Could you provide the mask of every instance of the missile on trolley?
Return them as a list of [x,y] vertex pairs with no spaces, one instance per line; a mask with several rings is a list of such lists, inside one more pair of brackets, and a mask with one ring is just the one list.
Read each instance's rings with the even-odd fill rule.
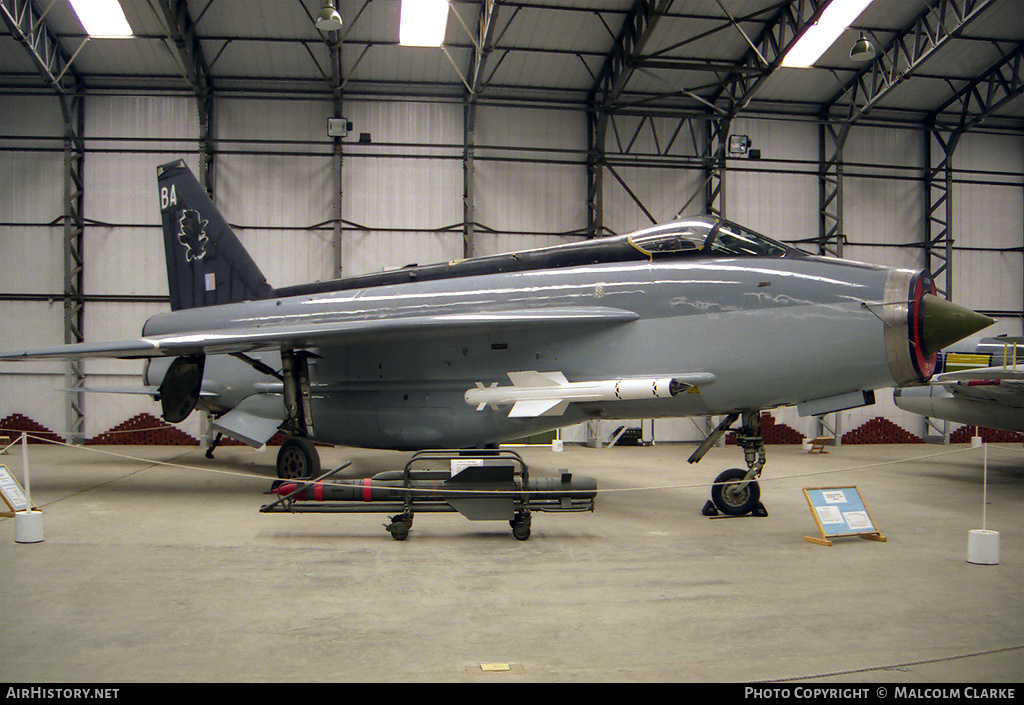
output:
[[563,499],[584,501],[591,505],[597,493],[596,479],[564,473],[559,477],[533,478],[520,482],[511,474],[495,473],[500,468],[483,468],[488,474],[478,474],[479,468],[471,467],[453,476],[447,471],[412,471],[407,481],[403,471],[386,471],[362,480],[280,484],[275,490],[277,494],[293,501],[324,502],[398,502],[408,498],[413,502],[454,502],[455,510],[465,514],[457,505],[463,500],[506,498],[529,502],[532,508],[539,509],[544,506],[563,505]]
[[[362,480],[328,481],[329,477],[352,463],[346,464],[312,481],[279,483],[273,490],[280,498],[261,508],[260,512],[324,512],[351,513],[396,512],[386,528],[396,540],[404,540],[408,536],[415,512],[457,512],[470,520],[508,520],[516,539],[525,540],[530,536],[531,512],[593,512],[598,484],[594,478],[577,476],[563,469],[558,477],[532,478],[521,456],[510,450],[480,451],[437,451],[417,452],[402,471],[383,472]],[[414,464],[433,464],[430,469],[412,470]],[[435,467],[444,460],[450,464],[447,470]]]
[[558,416],[563,414],[570,402],[598,402],[631,401],[673,397],[696,388],[696,383],[713,382],[713,376],[708,374],[694,375],[695,379],[672,377],[649,377],[577,382],[569,382],[562,372],[515,371],[507,373],[513,385],[500,387],[495,383],[488,387],[477,381],[477,387],[465,391],[465,402],[481,411],[485,408],[513,405],[508,417]]

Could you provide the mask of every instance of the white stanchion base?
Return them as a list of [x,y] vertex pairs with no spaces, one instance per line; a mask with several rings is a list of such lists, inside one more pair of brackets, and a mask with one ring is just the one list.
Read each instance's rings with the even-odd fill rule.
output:
[[552,451],[557,452],[563,452],[563,441],[560,439],[553,439],[552,442]]
[[33,510],[29,511],[21,511],[15,513],[15,542],[20,543],[38,543],[44,541],[43,532],[43,525],[42,512]]
[[968,562],[973,564],[986,565],[997,565],[999,561],[999,531],[983,530],[973,530],[969,531],[968,554]]

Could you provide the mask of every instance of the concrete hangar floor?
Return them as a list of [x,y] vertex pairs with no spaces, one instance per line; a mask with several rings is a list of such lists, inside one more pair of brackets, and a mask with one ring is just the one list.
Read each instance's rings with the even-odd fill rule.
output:
[[[581,682],[613,681],[1020,682],[1024,669],[1024,464],[1019,444],[987,446],[987,506],[983,517],[983,448],[912,445],[848,445],[811,455],[798,446],[771,446],[761,488],[768,517],[712,518],[700,514],[715,475],[743,463],[737,447],[715,448],[699,465],[687,465],[690,446],[519,448],[533,476],[557,475],[562,468],[597,478],[600,490],[594,513],[535,514],[530,540],[516,541],[505,522],[471,522],[459,514],[418,514],[408,540],[392,541],[379,514],[268,514],[257,511],[268,502],[275,452],[223,446],[211,462],[195,447],[72,448],[29,445],[31,499],[43,511],[43,542],[17,543],[15,519],[0,519],[0,588],[3,598],[0,682],[352,682],[356,681]],[[855,485],[885,542],[843,537],[829,547],[803,541],[819,534],[802,488]],[[344,476],[361,477],[404,466],[408,453],[321,448],[325,469],[353,461]],[[1000,533],[998,565],[968,563],[969,533],[983,525]],[[20,481],[22,457],[17,445],[1,460]]]

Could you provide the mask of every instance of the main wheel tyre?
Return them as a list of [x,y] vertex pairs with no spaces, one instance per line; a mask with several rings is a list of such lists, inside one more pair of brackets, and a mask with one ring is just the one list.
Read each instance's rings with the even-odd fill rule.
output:
[[746,471],[739,469],[731,469],[723,472],[716,479],[711,491],[712,500],[716,508],[724,514],[735,516],[741,516],[749,513],[757,507],[760,499],[760,490],[757,481],[751,481],[740,490],[738,481],[746,477]]
[[292,437],[285,441],[279,451],[277,459],[277,475],[283,479],[306,479],[315,477],[320,474],[320,459],[313,442],[305,438]]

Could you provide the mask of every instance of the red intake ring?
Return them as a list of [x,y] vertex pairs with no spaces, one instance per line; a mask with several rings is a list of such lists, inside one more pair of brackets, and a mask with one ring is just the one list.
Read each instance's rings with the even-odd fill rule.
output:
[[926,354],[922,344],[923,334],[922,300],[925,295],[934,293],[935,287],[930,275],[925,271],[916,271],[900,269],[890,271],[887,279],[882,317],[885,324],[884,337],[886,354],[893,380],[900,385],[914,385],[928,380],[936,369],[936,353]]

